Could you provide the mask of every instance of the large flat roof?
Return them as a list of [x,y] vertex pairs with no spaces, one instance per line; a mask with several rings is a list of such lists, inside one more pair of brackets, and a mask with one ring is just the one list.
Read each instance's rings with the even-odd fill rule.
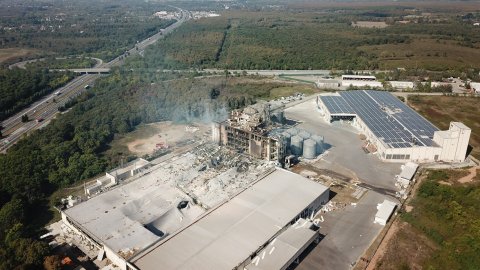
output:
[[323,194],[328,191],[328,187],[312,181],[301,176],[285,170],[277,168],[247,189],[202,217],[170,238],[133,258],[131,262],[140,270],[156,270],[160,265],[162,269],[195,269],[199,270],[222,269],[233,269],[243,262],[272,238],[308,206]]
[[161,238],[161,233],[165,234],[172,233],[182,227],[187,225],[198,216],[204,212],[200,207],[193,205],[187,209],[178,210],[177,205],[181,200],[192,201],[189,197],[176,188],[159,180],[155,174],[150,174],[139,179],[94,197],[89,200],[64,211],[71,222],[78,226],[93,239],[105,245],[126,258],[143,249]]
[[308,247],[308,245],[312,243],[318,235],[318,231],[314,231],[310,229],[312,223],[304,219],[299,219],[299,222],[288,228],[277,237],[255,258],[252,261],[245,269],[250,270],[260,270],[283,269],[289,265],[289,263]]
[[[439,130],[431,123],[390,93],[383,91],[363,90],[339,92],[339,96],[319,96],[329,111],[333,111],[337,114],[351,114],[351,109],[362,120],[375,135],[379,139],[383,141],[389,148],[407,148],[415,145],[420,146],[434,146],[433,138],[434,132]],[[338,108],[332,105],[332,98],[336,104],[348,104],[348,106],[343,106]]]

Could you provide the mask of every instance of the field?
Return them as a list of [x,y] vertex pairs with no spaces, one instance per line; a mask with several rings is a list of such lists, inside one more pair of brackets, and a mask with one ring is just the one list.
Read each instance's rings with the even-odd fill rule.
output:
[[17,48],[3,48],[5,49],[0,49],[0,65],[1,65],[5,62],[11,62],[23,57],[29,56],[36,53],[37,51],[33,49]]
[[480,99],[471,97],[438,96],[409,96],[408,100],[410,105],[434,124],[441,129],[448,129],[450,121],[458,121],[462,122],[472,129],[470,140],[470,144],[473,148],[472,155],[478,159],[480,156],[480,109],[479,105]]
[[385,23],[387,22],[365,21],[356,21],[358,22],[353,22],[352,25],[354,27],[372,28],[384,28],[388,26],[389,25]]
[[479,269],[480,261],[477,255],[480,250],[480,235],[478,229],[478,225],[480,221],[480,213],[477,209],[480,198],[480,177],[476,177],[473,182],[465,183],[459,183],[458,179],[469,173],[466,169],[459,170],[430,170],[423,175],[420,185],[414,197],[401,212],[401,216],[395,222],[391,228],[396,228],[397,232],[390,240],[381,259],[373,267],[377,269]]
[[442,71],[452,69],[463,69],[477,66],[480,61],[480,50],[477,48],[462,47],[453,41],[442,41],[429,38],[418,38],[409,43],[365,46],[359,48],[369,54],[375,55],[378,59],[379,65],[382,69],[391,69],[399,67],[410,68],[423,67],[426,69],[434,71]]

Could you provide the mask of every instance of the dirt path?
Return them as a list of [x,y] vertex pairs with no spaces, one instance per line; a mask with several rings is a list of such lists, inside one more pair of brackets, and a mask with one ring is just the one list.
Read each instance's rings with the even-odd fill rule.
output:
[[469,174],[468,175],[461,178],[457,180],[460,183],[465,183],[472,182],[473,180],[477,175],[477,170],[480,169],[480,166],[477,166],[473,167],[468,170],[469,172]]

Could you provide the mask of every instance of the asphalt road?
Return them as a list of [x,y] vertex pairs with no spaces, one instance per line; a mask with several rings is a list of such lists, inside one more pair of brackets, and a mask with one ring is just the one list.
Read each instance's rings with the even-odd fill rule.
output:
[[360,200],[356,205],[349,205],[343,210],[339,210],[322,214],[324,222],[320,223],[320,233],[325,236],[317,246],[313,247],[294,270],[326,269],[333,270],[346,270],[350,269],[365,251],[373,242],[384,227],[378,224],[373,223],[375,215],[377,211],[377,205],[387,199],[399,203],[394,199],[386,196],[369,190]]
[[[4,152],[29,132],[45,125],[58,114],[58,108],[62,106],[71,99],[79,95],[86,90],[86,85],[92,85],[100,75],[92,74],[86,74],[77,77],[64,86],[54,91],[54,93],[44,97],[27,108],[2,122],[1,125],[3,128],[2,133],[4,137],[0,142],[0,152]],[[107,63],[100,63],[96,68],[108,68],[121,65],[124,63],[125,58],[138,54],[143,54],[144,49],[148,46],[154,43],[192,17],[190,12],[185,10],[181,10],[181,17],[178,21],[154,35],[138,43],[131,49],[124,54]],[[21,121],[22,115],[27,115],[30,121],[25,123]]]

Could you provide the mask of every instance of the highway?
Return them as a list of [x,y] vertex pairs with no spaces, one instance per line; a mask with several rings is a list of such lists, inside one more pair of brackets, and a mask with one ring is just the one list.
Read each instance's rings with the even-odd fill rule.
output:
[[[86,74],[77,77],[64,86],[54,91],[54,93],[48,95],[39,100],[20,112],[5,120],[1,124],[2,128],[2,133],[4,137],[0,142],[0,152],[4,152],[31,131],[42,127],[46,125],[55,117],[58,112],[58,108],[65,105],[65,103],[81,94],[89,88],[94,82],[101,75],[93,74]],[[145,48],[160,39],[165,35],[171,32],[192,17],[189,11],[179,9],[182,16],[173,24],[152,36],[136,44],[133,48],[109,62],[97,65],[96,68],[101,68],[108,69],[112,67],[123,65],[125,59],[134,55],[143,54]],[[25,123],[21,121],[22,115],[28,115],[29,121]]]

